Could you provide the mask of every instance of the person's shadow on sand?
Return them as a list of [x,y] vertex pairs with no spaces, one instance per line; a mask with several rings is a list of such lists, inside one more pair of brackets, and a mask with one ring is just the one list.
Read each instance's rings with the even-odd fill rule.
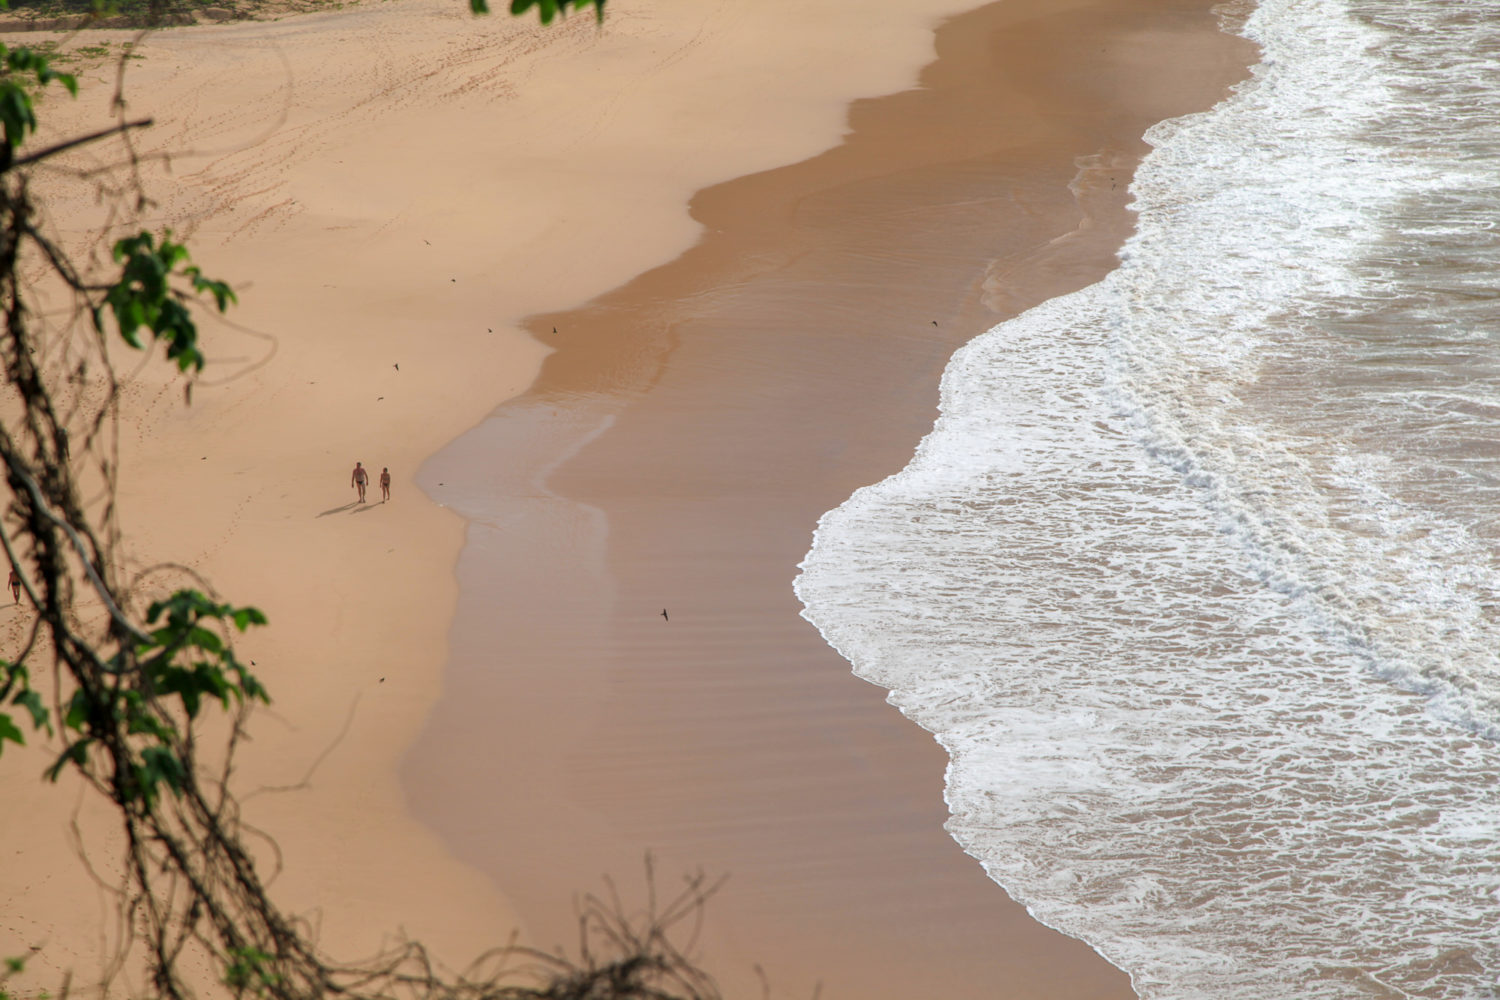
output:
[[347,511],[360,506],[359,502],[356,500],[341,506],[326,510],[315,516],[319,518]]

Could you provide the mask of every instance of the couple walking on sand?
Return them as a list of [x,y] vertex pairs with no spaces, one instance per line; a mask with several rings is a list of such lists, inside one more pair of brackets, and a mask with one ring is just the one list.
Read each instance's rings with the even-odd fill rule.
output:
[[[351,486],[358,490],[358,502],[363,504],[366,500],[366,490],[368,479],[368,471],[357,461],[351,475]],[[382,493],[382,502],[388,501],[390,497],[390,490],[391,478],[388,468],[383,468],[379,480]]]

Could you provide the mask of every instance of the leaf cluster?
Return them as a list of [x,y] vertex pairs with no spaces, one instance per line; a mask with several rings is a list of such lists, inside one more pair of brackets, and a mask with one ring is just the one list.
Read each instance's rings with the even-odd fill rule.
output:
[[113,248],[113,259],[122,266],[120,279],[106,290],[102,305],[93,308],[93,325],[101,335],[105,333],[104,308],[110,309],[121,337],[133,348],[142,348],[139,332],[143,327],[166,344],[166,355],[183,371],[200,371],[205,361],[198,344],[197,328],[187,304],[187,295],[172,286],[173,277],[185,281],[194,293],[211,295],[220,313],[238,299],[226,283],[205,277],[196,265],[192,265],[185,245],[174,242],[168,229],[158,243],[150,233],[144,232],[117,241]]
[[[54,782],[70,764],[91,774],[91,752],[102,746],[124,749],[115,753],[112,783],[122,804],[152,809],[163,786],[180,795],[190,764],[184,758],[185,737],[177,719],[196,720],[205,699],[217,701],[225,709],[252,701],[270,702],[266,690],[238,659],[221,633],[226,624],[239,631],[267,621],[259,610],[214,602],[196,590],[181,590],[149,607],[147,621],[156,626],[132,649],[123,649],[108,662],[105,684],[80,684],[57,714],[70,742],[45,773]],[[0,703],[25,708],[35,729],[53,733],[50,715],[24,664],[0,661]],[[0,711],[0,751],[7,740],[23,745],[25,735],[9,713]]]
[[[593,5],[597,19],[602,23],[606,0],[510,0],[509,11],[514,16],[523,15],[532,8],[537,7],[542,25],[549,24],[559,15],[566,16],[570,7],[579,9]],[[475,14],[488,14],[490,10],[488,0],[470,0],[471,11]]]
[[13,48],[0,44],[0,122],[6,147],[2,165],[9,167],[10,156],[37,127],[32,89],[59,82],[70,94],[77,96],[77,82],[73,75],[56,71],[52,68],[50,56],[33,48]]
[[[49,714],[40,694],[31,687],[29,671],[23,664],[12,664],[0,659],[0,707],[7,704],[24,710],[29,714],[33,727],[39,730],[44,729],[51,735],[52,729]],[[0,754],[7,740],[19,744],[24,744],[24,735],[9,713],[0,710]]]

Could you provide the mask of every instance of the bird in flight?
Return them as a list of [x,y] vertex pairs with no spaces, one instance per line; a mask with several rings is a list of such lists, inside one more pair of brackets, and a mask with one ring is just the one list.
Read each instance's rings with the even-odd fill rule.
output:
[[668,611],[664,608],[661,612],[661,616],[666,620],[669,621]]

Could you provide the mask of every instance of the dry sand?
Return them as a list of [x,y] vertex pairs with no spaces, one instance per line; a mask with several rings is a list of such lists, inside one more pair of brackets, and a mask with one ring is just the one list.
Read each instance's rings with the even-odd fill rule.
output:
[[[1120,200],[1145,124],[1211,103],[1248,53],[1217,38],[1197,0],[1016,0],[947,29],[947,66],[915,92],[856,106],[849,143],[836,150],[851,100],[909,88],[933,51],[932,27],[972,0],[908,0],[859,6],[693,0],[618,3],[602,31],[582,17],[546,31],[504,18],[472,21],[457,0],[410,0],[270,23],[176,29],[149,37],[126,75],[130,113],[154,115],[144,173],[153,222],[189,235],[203,269],[241,289],[232,324],[206,323],[211,365],[189,406],[156,367],[132,375],[124,413],[122,516],[134,568],[172,559],[205,573],[226,598],[264,607],[273,626],[243,644],[276,698],[240,759],[244,787],[251,819],[279,840],[286,866],[275,887],[290,910],[313,914],[334,953],[358,957],[404,929],[457,965],[523,924],[540,945],[568,939],[568,900],[608,871],[630,888],[646,847],[660,851],[663,879],[696,864],[733,876],[710,913],[707,959],[740,996],[760,960],[781,992],[805,997],[820,978],[827,996],[1128,996],[1123,978],[1082,947],[1031,923],[941,834],[941,753],[857,680],[797,617],[788,582],[818,513],[898,466],[931,419],[936,376],[952,347],[1002,315],[1097,276],[1128,223]],[[104,896],[75,865],[65,825],[76,795],[34,784],[39,759],[0,770],[0,952],[43,943],[37,986],[65,967],[91,980]],[[102,219],[89,186],[47,171],[48,220],[79,248]],[[108,121],[113,67],[101,62],[77,102],[47,101],[48,131],[62,136]],[[549,348],[559,351],[497,439],[469,438],[427,465],[434,505],[414,487],[418,464],[532,382]],[[394,472],[393,503],[354,506],[347,479],[354,460]],[[489,511],[452,578],[465,528],[448,503]],[[616,426],[539,488],[544,474],[602,422]],[[108,839],[87,810],[81,826],[98,860]],[[86,166],[119,158],[100,147],[73,160]],[[451,666],[447,630],[461,607]]]

